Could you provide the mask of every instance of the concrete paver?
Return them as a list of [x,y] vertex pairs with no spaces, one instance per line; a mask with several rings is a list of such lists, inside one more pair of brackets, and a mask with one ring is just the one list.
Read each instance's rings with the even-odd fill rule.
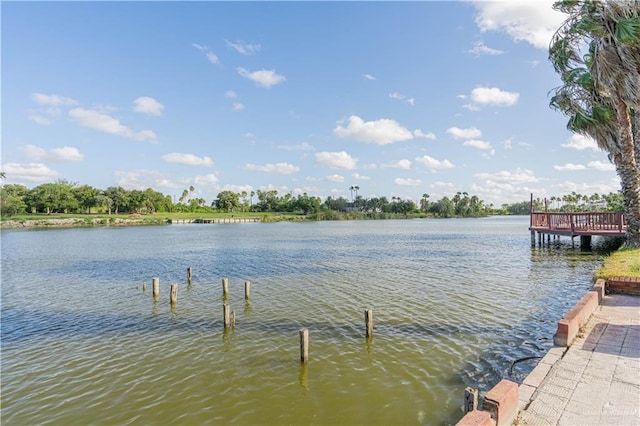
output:
[[640,297],[615,294],[606,296],[569,349],[553,347],[520,387],[519,414],[514,425],[525,425],[598,426],[602,425],[631,426],[640,426]]

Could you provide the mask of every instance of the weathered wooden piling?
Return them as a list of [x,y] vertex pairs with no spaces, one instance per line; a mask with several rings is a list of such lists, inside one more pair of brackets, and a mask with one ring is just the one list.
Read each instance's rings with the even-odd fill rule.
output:
[[230,327],[231,320],[230,317],[230,308],[229,304],[223,304],[223,310],[224,324],[224,328],[226,329]]
[[222,281],[223,291],[223,295],[224,297],[228,296],[228,278],[223,278]]
[[230,317],[231,327],[234,328],[235,328],[236,321],[236,317],[235,310],[233,311],[231,311],[231,319]]
[[158,277],[154,277],[152,280],[153,284],[153,297],[155,298],[159,297],[159,279]]
[[190,265],[187,269],[187,280],[188,284],[191,284],[192,280],[192,269]]
[[371,338],[373,335],[373,314],[372,310],[365,310],[364,315],[365,313],[366,338]]
[[470,387],[465,388],[464,403],[464,414],[468,413],[477,409],[478,403],[478,390]]
[[309,354],[309,333],[308,329],[304,328],[299,331],[300,339],[300,356],[301,362],[306,363],[308,362]]
[[146,282],[143,282],[142,289],[143,292],[146,292]]
[[171,285],[170,300],[170,304],[172,305],[176,305],[177,303],[177,298],[178,284],[174,284],[176,283],[172,284]]
[[251,284],[250,281],[245,281],[245,300],[250,300],[250,288]]

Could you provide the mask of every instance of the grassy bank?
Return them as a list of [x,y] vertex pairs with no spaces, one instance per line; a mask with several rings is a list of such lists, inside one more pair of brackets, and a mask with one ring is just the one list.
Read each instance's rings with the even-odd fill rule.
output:
[[640,249],[631,249],[621,248],[605,259],[603,267],[597,270],[594,275],[596,279],[606,279],[610,277],[620,276],[631,277],[636,277],[640,278]]

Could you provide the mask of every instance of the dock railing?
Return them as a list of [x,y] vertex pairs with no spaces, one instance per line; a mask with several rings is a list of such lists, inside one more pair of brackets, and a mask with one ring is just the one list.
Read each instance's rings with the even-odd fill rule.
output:
[[626,225],[623,213],[613,212],[561,213],[531,212],[530,225],[531,230],[543,232],[548,231],[552,233],[557,232],[569,233],[575,235],[582,233],[587,233],[596,234],[600,233],[607,234],[624,234],[626,229]]

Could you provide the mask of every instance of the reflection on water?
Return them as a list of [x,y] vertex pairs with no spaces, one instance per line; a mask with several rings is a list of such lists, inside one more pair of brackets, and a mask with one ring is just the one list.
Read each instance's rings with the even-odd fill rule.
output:
[[[531,248],[527,217],[509,218],[213,225],[2,232],[2,416],[6,424],[89,423],[105,424],[158,423],[199,424],[454,424],[462,414],[463,390],[468,385],[484,392],[503,377],[519,381],[535,366],[536,359],[515,363],[519,358],[540,356],[551,346],[557,320],[586,292],[605,252],[586,253],[563,243],[551,248]],[[298,331],[308,327],[310,335],[309,363],[300,365]],[[223,330],[222,302],[236,311],[236,328]],[[374,310],[374,337],[366,340],[363,311]],[[172,309],[169,303],[169,284],[179,283],[178,304]],[[161,294],[155,302],[151,293],[151,277],[160,277]],[[230,296],[223,300],[221,280],[229,277]],[[251,302],[244,301],[244,280],[251,280]],[[186,267],[193,267],[192,285],[186,286]]]

